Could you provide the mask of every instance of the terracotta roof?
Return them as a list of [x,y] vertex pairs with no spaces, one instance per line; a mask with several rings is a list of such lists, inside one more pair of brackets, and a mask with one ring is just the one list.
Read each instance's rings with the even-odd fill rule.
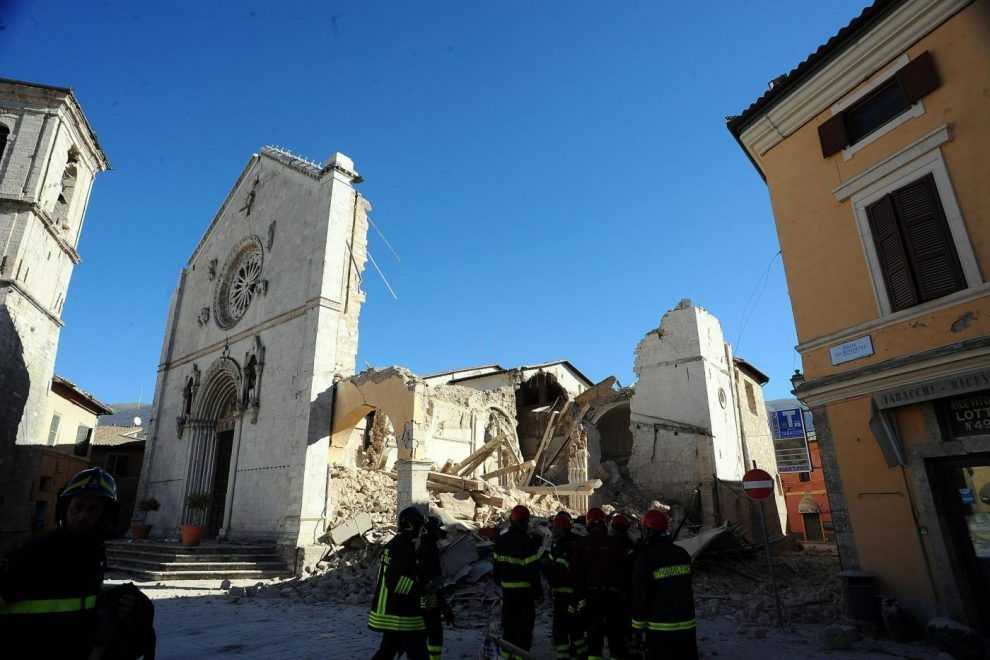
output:
[[769,377],[762,372],[753,365],[743,358],[735,357],[733,361],[740,370],[746,373],[761,385],[765,385],[769,381]]
[[522,365],[518,367],[509,369],[503,368],[493,371],[452,379],[449,383],[454,384],[488,376],[495,374],[505,373],[513,371],[527,371],[541,369],[547,367],[559,365],[564,365],[569,369],[580,379],[586,383],[589,387],[595,384],[568,360],[559,360],[531,365]]
[[55,374],[52,379],[52,387],[59,386],[66,389],[70,396],[76,399],[77,403],[92,410],[95,414],[100,415],[112,414],[114,412],[108,405],[101,402],[88,392],[80,388],[71,381]]
[[784,75],[774,78],[768,90],[739,114],[726,119],[729,130],[738,138],[748,125],[758,116],[781,100],[807,79],[823,67],[853,41],[880,21],[893,9],[906,0],[876,0],[799,64]]
[[145,431],[143,427],[127,426],[98,425],[94,431],[91,441],[91,446],[118,446],[138,442],[143,443],[145,440]]

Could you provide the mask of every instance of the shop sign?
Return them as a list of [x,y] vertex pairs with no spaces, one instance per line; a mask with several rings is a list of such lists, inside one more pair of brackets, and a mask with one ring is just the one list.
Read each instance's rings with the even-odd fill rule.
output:
[[901,387],[883,391],[875,395],[877,406],[881,409],[887,409],[986,389],[990,389],[990,369],[981,370]]
[[835,366],[858,359],[870,356],[874,354],[874,348],[872,342],[871,336],[867,335],[857,339],[834,346],[829,349],[830,356],[832,365]]
[[990,391],[966,396],[953,398],[946,401],[943,407],[951,436],[956,438],[980,435],[990,435]]
[[803,409],[797,408],[784,410],[772,411],[769,417],[772,435],[774,442],[778,473],[811,472],[810,454],[808,449]]

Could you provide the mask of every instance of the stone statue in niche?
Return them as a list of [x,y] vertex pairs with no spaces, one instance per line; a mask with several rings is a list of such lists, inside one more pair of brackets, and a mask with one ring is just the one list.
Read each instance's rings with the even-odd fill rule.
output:
[[192,408],[200,383],[200,370],[194,362],[191,373],[187,377],[182,391],[183,395],[182,414],[177,417],[177,436],[181,438],[185,427],[192,414]]
[[202,327],[208,324],[210,319],[210,307],[202,307],[197,318],[197,322],[200,327]]
[[217,273],[218,259],[214,258],[209,261],[208,268],[208,275],[209,281],[213,281],[216,279]]
[[578,423],[573,426],[569,435],[568,452],[568,463],[570,467],[577,467],[583,464],[586,466],[587,458],[587,446],[588,442],[587,433],[583,424]]
[[260,391],[265,359],[265,348],[261,341],[259,336],[255,335],[253,348],[246,352],[244,362],[243,378],[241,402],[243,410],[247,412],[251,423],[256,423],[260,406]]
[[267,242],[266,246],[268,250],[271,250],[273,246],[275,238],[275,234],[277,221],[272,219],[268,227]]

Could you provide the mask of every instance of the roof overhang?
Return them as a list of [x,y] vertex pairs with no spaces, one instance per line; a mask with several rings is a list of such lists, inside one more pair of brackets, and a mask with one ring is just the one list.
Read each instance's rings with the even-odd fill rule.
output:
[[765,180],[766,175],[759,163],[762,156],[933,30],[969,4],[973,0],[877,0],[790,72],[774,80],[770,89],[737,116],[727,118],[727,127]]

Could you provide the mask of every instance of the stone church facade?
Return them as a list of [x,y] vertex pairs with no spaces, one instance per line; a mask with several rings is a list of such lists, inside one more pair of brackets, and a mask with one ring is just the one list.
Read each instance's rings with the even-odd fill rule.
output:
[[[368,203],[353,187],[361,181],[350,159],[337,152],[322,166],[267,146],[253,155],[181,272],[167,318],[140,494],[157,498],[162,506],[148,521],[168,537],[183,523],[206,524],[207,536],[246,541],[263,540],[296,547],[314,544],[325,529],[327,499],[331,395],[335,378],[353,375],[358,337],[358,318],[364,295],[360,285],[366,257]],[[186,507],[188,495],[201,492],[210,498],[210,508],[201,514]]]

